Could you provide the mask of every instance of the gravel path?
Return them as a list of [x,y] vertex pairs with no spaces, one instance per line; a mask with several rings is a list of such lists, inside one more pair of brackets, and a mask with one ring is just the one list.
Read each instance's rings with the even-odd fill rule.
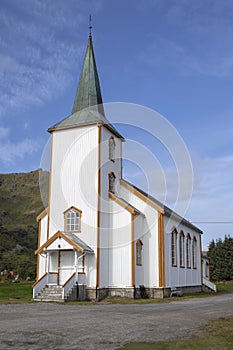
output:
[[39,303],[7,305],[0,305],[0,346],[1,350],[15,349],[20,350],[50,350],[105,349],[112,350],[129,341],[153,341],[172,340],[178,338],[187,338],[210,320],[226,316],[233,316],[233,293],[224,295],[176,301],[170,303],[154,304],[141,304],[119,305],[108,304],[88,305],[78,305],[43,303]]

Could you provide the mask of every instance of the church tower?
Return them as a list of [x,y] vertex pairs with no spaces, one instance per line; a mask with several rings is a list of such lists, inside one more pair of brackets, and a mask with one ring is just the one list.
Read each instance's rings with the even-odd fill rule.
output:
[[[47,270],[58,274],[57,281],[60,286],[72,275],[74,265],[80,264],[79,258],[83,253],[83,249],[76,250],[76,254],[68,249],[76,249],[72,246],[63,250],[59,242],[68,239],[72,241],[79,239],[92,250],[92,254],[85,254],[82,259],[83,269],[85,264],[88,271],[86,271],[87,285],[95,287],[100,285],[101,246],[106,250],[106,245],[104,241],[104,233],[108,225],[108,218],[106,204],[109,200],[108,196],[109,192],[114,193],[121,176],[121,159],[123,138],[108,120],[105,115],[97,69],[94,53],[91,32],[90,34],[79,82],[71,115],[52,126],[48,130],[51,134],[51,147],[49,197],[48,207],[46,211],[47,225],[47,232],[40,235],[40,247],[38,254],[44,249],[46,256],[42,259],[43,263],[39,263],[38,272],[38,278]],[[58,248],[53,251],[48,242],[55,240]]]

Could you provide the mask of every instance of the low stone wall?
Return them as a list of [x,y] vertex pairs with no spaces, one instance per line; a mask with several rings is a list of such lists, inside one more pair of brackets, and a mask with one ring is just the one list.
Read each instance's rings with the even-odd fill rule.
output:
[[105,288],[86,288],[86,294],[87,300],[102,300],[108,296],[114,297],[115,296],[124,297],[133,299],[133,298],[137,299],[142,298],[163,298],[164,296],[164,289],[162,288],[146,288],[143,286],[135,288],[133,287],[119,288],[115,287]]
[[[171,293],[171,288],[152,288],[141,286],[135,288],[133,287],[119,288],[115,287],[105,288],[92,288],[81,285],[79,287],[79,296],[78,300],[98,300],[98,301],[102,300],[108,296],[115,296],[139,299],[140,298],[161,298],[170,297]],[[177,287],[176,289],[182,293],[180,294],[190,294],[197,293],[202,291],[202,286],[187,286],[185,287]],[[77,294],[76,287],[73,293],[74,298]]]

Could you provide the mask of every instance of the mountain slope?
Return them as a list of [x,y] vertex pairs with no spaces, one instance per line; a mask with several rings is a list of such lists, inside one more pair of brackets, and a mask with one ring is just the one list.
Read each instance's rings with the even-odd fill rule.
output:
[[20,274],[22,278],[35,276],[35,269],[36,259],[34,255],[34,251],[37,246],[37,227],[36,216],[42,211],[44,207],[41,199],[39,183],[41,178],[47,193],[48,173],[43,172],[41,177],[41,172],[37,170],[27,173],[5,174],[0,174],[0,271],[6,270],[10,271],[14,271]]

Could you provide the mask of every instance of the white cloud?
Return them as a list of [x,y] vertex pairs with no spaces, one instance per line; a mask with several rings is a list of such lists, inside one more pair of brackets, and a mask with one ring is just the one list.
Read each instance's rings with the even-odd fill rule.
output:
[[[83,53],[84,49],[83,45],[78,45],[78,35],[80,23],[88,20],[84,14],[84,10],[93,5],[93,11],[97,10],[102,1],[97,1],[98,6],[92,1],[87,6],[84,0],[77,1],[73,0],[69,1],[69,6],[63,1],[58,0],[52,1],[30,0],[30,5],[27,0],[16,1],[16,0],[11,1],[12,10],[10,6],[2,6],[0,14],[1,29],[0,52],[0,61],[2,69],[0,73],[0,116],[13,109],[24,109],[36,104],[41,104],[63,93],[73,80],[75,78],[73,74],[73,66],[77,64]],[[18,12],[20,9],[20,16]]]
[[9,165],[13,163],[13,162],[17,162],[17,159],[24,159],[26,156],[31,155],[39,150],[40,145],[38,141],[30,139],[25,139],[25,140],[18,142],[14,143],[10,141],[0,142],[0,162],[4,165]]

